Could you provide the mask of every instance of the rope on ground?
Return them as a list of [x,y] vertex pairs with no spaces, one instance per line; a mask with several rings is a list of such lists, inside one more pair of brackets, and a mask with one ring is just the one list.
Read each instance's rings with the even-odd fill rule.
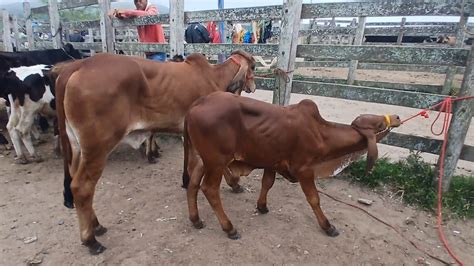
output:
[[332,196],[326,193],[319,190],[318,189],[319,193],[320,193],[330,198],[335,201],[339,202],[346,205],[360,210],[368,215],[372,218],[381,223],[387,226],[393,230],[404,239],[406,240],[417,249],[428,256],[444,264],[448,265],[452,264],[448,262],[429,253],[418,246],[415,242],[411,240],[406,238],[402,233],[393,226],[390,224],[372,214],[368,211],[358,206],[346,202]]

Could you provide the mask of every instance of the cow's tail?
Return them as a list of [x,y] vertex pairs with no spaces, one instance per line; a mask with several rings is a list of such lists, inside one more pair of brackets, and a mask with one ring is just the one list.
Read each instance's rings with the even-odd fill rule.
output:
[[72,161],[72,154],[71,145],[68,137],[66,131],[66,119],[64,107],[64,101],[65,95],[66,85],[71,75],[78,69],[80,65],[78,61],[76,61],[70,64],[73,65],[65,67],[63,65],[59,68],[53,69],[58,75],[55,84],[57,119],[61,149],[63,157],[64,169],[64,189],[63,193],[64,201],[64,206],[71,209],[75,207],[74,206],[73,195],[71,189],[71,185],[72,179],[69,167]]
[[183,173],[182,180],[183,182],[182,187],[186,189],[188,188],[190,180],[190,177],[188,171],[189,152],[189,148],[191,148],[191,147],[187,126],[187,120],[185,117],[184,124],[183,142],[184,150],[184,160]]

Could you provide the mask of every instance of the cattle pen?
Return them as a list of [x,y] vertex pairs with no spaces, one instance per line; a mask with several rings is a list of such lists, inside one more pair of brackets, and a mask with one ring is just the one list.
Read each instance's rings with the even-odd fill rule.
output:
[[[268,71],[256,79],[257,89],[272,92],[273,104],[288,105],[292,99],[308,96],[316,96],[394,106],[389,110],[394,110],[398,107],[408,107],[422,110],[450,97],[474,96],[474,46],[465,44],[465,40],[474,37],[474,26],[467,21],[474,13],[474,4],[469,1],[454,0],[414,1],[406,0],[367,2],[303,4],[303,0],[285,1],[285,5],[184,12],[184,0],[170,0],[169,14],[128,19],[112,19],[108,17],[111,7],[111,0],[48,0],[48,5],[31,8],[29,2],[23,2],[24,18],[18,18],[2,11],[3,24],[1,46],[6,51],[12,51],[14,46],[19,50],[35,50],[61,47],[62,43],[69,42],[67,31],[75,29],[88,30],[88,37],[85,42],[70,42],[77,49],[90,50],[91,54],[103,52],[110,53],[124,52],[129,55],[147,52],[165,52],[171,55],[196,52],[208,55],[230,54],[233,50],[242,49],[256,56],[278,59],[276,67],[283,71],[273,72]],[[279,22],[275,43],[261,44],[184,44],[185,25],[192,22],[245,22],[264,19]],[[474,146],[465,144],[473,113],[473,100],[455,103],[450,127],[443,183],[443,190],[447,190],[459,160],[474,162]],[[435,73],[445,75],[443,85],[419,84],[415,82],[401,82],[371,81],[358,78],[359,70],[405,71],[420,73]],[[392,146],[438,155],[442,145],[442,139],[407,133],[391,132],[381,143]],[[366,18],[383,16],[450,16],[459,17],[459,23],[409,23],[405,18],[399,23],[368,23]],[[136,42],[134,27],[158,23],[165,25],[168,43],[162,44]],[[95,5],[99,11],[100,20],[86,21],[63,21],[59,14],[63,10],[78,8]],[[456,35],[456,42],[453,47],[446,44],[424,43],[414,44],[402,42],[405,36],[422,36],[435,37],[439,35]],[[303,68],[330,68],[345,69],[344,77],[331,78],[325,77],[307,77],[299,75],[297,70]],[[363,38],[369,35],[389,35],[398,37],[395,43],[368,43]],[[39,14],[47,14],[48,19],[39,27],[32,27],[34,17]],[[38,39],[35,31],[47,32],[50,36],[45,40]],[[454,84],[455,78],[461,76],[463,81],[460,86]],[[356,17],[350,20],[335,20],[342,17]],[[310,20],[310,26],[304,27],[303,20]],[[26,33],[25,37],[20,36],[21,27]],[[27,48],[21,45],[22,41],[28,42]],[[339,22],[348,26],[335,26]]]
[[[77,1],[65,1],[49,0],[48,5],[32,8],[24,1],[25,26],[29,49],[58,48],[62,41],[59,29],[88,29],[91,34],[86,43],[72,42],[75,48],[103,52],[124,51],[128,53],[165,52],[171,55],[198,52],[208,55],[227,54],[236,49],[242,49],[256,56],[278,57],[277,67],[290,73],[284,77],[258,78],[258,89],[273,91],[273,103],[288,104],[291,93],[322,96],[424,109],[449,96],[474,95],[472,82],[467,82],[472,74],[472,53],[463,43],[471,35],[474,27],[466,23],[474,11],[473,3],[458,1],[429,1],[421,3],[410,1],[394,1],[304,4],[300,1],[292,1],[283,6],[276,6],[185,12],[183,0],[171,1],[169,14],[128,19],[110,19],[107,15],[110,10],[110,1],[85,0]],[[184,44],[184,34],[185,24],[193,22],[222,21],[240,22],[264,19],[281,21],[278,31],[279,39],[278,44]],[[472,110],[470,102],[462,102],[456,106],[450,131],[446,164],[444,190],[449,186],[449,178],[454,172],[458,159],[474,162],[474,147],[463,143],[471,121]],[[446,73],[445,85],[406,84],[357,80],[356,69],[374,69],[383,70]],[[130,42],[124,35],[128,32],[124,29],[119,37],[116,33],[121,29],[156,23],[168,25],[169,43],[162,44]],[[381,143],[434,154],[439,154],[442,141],[392,132]],[[459,16],[459,23],[406,23],[404,18],[398,26],[391,23],[366,23],[367,16]],[[309,78],[293,77],[292,71],[299,67],[331,67],[348,68],[347,79]],[[76,21],[62,22],[58,11],[97,4],[100,11],[100,21]],[[425,44],[407,45],[402,42],[403,36],[435,36],[441,34],[457,36],[455,47]],[[50,41],[37,41],[33,39],[32,14],[48,13]],[[18,34],[18,19],[12,16],[10,24],[8,12],[3,11],[3,46],[7,51],[12,49],[10,35],[4,33],[13,31],[18,48],[20,41]],[[343,34],[349,38],[350,43],[333,45],[330,40],[325,44],[299,44],[314,36],[336,36]],[[364,44],[364,36],[390,34],[398,36],[397,43],[372,45]],[[334,17],[357,17],[346,27],[335,27]],[[461,87],[453,87],[453,80],[456,73],[463,74],[465,81]],[[303,19],[314,20],[310,29],[299,29]],[[317,18],[332,18],[327,26],[318,26]],[[94,41],[94,28],[99,28],[100,38]],[[296,62],[296,57],[306,59]]]

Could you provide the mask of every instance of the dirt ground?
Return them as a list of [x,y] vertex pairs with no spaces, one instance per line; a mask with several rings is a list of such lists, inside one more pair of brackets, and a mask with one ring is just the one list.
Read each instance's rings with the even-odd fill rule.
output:
[[[123,145],[113,152],[97,188],[94,206],[99,219],[110,231],[97,239],[108,248],[102,255],[90,256],[86,248],[80,245],[77,217],[74,210],[69,210],[62,206],[62,161],[52,154],[53,136],[49,134],[42,137],[47,143],[37,146],[46,161],[27,165],[13,165],[13,152],[0,148],[0,265],[20,265],[30,262],[40,262],[44,265],[85,265],[218,264],[302,264],[335,265],[409,265],[423,264],[438,265],[441,264],[413,248],[406,240],[387,227],[358,210],[321,196],[323,211],[341,233],[337,238],[329,238],[320,229],[299,185],[278,178],[269,195],[268,203],[270,212],[265,215],[256,214],[255,207],[260,187],[261,171],[255,171],[240,183],[246,188],[242,194],[233,194],[226,185],[222,184],[221,195],[225,210],[243,237],[239,240],[229,240],[221,229],[213,212],[203,194],[199,193],[200,214],[206,224],[205,229],[195,230],[188,219],[185,191],[180,187],[181,181],[183,150],[180,142],[173,138],[161,140],[162,156],[157,164],[148,164],[139,152]],[[373,206],[361,206],[398,228],[406,238],[412,240],[429,252],[447,261],[452,261],[443,248],[436,231],[436,219],[432,214],[401,204],[398,196],[391,197],[386,193],[379,193],[338,178],[318,181],[318,188],[340,199],[356,204],[358,197],[374,200]],[[397,113],[403,118],[417,112],[416,109],[293,94],[291,102],[298,102],[304,98],[312,98],[319,106],[322,114],[328,120],[349,123],[360,113]],[[467,265],[474,261],[474,221],[448,220],[444,226],[448,242]],[[420,119],[395,130],[399,132],[431,137],[429,130],[430,122]],[[408,154],[408,150],[379,145],[381,156],[397,159]],[[472,175],[474,164],[461,160],[458,172]],[[271,101],[271,92],[259,91],[253,97],[267,101]],[[465,143],[474,145],[474,128],[472,124]],[[426,160],[434,162],[437,156],[424,154]],[[31,236],[38,238],[34,242],[26,244]]]

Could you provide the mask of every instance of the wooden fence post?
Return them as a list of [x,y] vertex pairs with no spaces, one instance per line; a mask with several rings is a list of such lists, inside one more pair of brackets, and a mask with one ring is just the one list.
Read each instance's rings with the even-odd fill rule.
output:
[[[354,42],[354,45],[362,45],[363,41],[364,33],[365,29],[366,17],[362,15],[359,19]],[[358,62],[357,60],[351,60],[349,66],[348,78],[347,82],[350,86],[354,84]]]
[[60,20],[58,6],[58,1],[56,0],[48,0],[48,8],[50,21],[51,35],[53,43],[53,48],[57,49],[61,47],[61,37],[60,24]]
[[8,11],[4,10],[2,10],[2,14],[3,30],[3,50],[6,51],[13,51],[13,48],[11,38],[11,31],[9,19],[9,15]]
[[298,38],[298,34],[301,21],[302,0],[285,0],[282,10],[282,15],[279,40],[278,57],[277,67],[287,72],[288,78],[279,74],[276,78],[277,84],[276,89],[273,94],[273,104],[287,105],[289,103],[291,91],[293,72],[295,65],[296,51]]
[[[94,30],[91,28],[89,28],[88,31],[88,38],[86,42],[89,43],[94,43]],[[95,54],[95,50],[91,49],[90,52],[90,56],[94,56]]]
[[184,25],[184,0],[170,0],[169,3],[170,8],[169,12],[170,18],[170,36],[169,40],[170,48],[170,59],[175,55],[184,55],[184,32],[185,34]]
[[19,51],[21,47],[20,46],[21,43],[19,33],[18,24],[18,20],[16,15],[15,14],[12,18],[12,22],[14,37],[14,44],[17,51]]
[[[455,102],[453,105],[453,113],[448,134],[448,141],[446,149],[444,165],[444,176],[442,182],[442,186],[443,192],[448,191],[451,181],[452,176],[456,168],[457,163],[470,125],[474,109],[474,100],[465,100],[463,101]],[[458,96],[474,96],[474,44],[471,49],[468,61],[465,70],[463,82]],[[438,166],[435,172],[438,173],[439,169],[440,159],[438,159]],[[436,173],[434,181],[437,184],[438,175]]]
[[28,2],[23,2],[23,10],[25,19],[25,23],[27,38],[28,46],[28,50],[34,50],[35,46],[34,42],[34,38],[32,26],[31,14],[31,10],[30,3]]
[[[467,22],[469,17],[468,14],[462,14],[456,30],[456,40],[455,47],[458,48],[462,48],[464,44],[465,32]],[[457,71],[455,66],[450,66],[447,71],[445,80],[442,91],[443,94],[450,94],[453,82],[453,81]]]
[[108,14],[110,10],[110,0],[99,0],[100,16],[100,31],[102,46],[102,51],[105,52],[113,53],[114,51],[114,29],[112,25],[112,22]]
[[401,45],[402,43],[403,37],[406,30],[405,29],[406,17],[403,17],[400,24],[400,31],[397,38],[397,45]]

